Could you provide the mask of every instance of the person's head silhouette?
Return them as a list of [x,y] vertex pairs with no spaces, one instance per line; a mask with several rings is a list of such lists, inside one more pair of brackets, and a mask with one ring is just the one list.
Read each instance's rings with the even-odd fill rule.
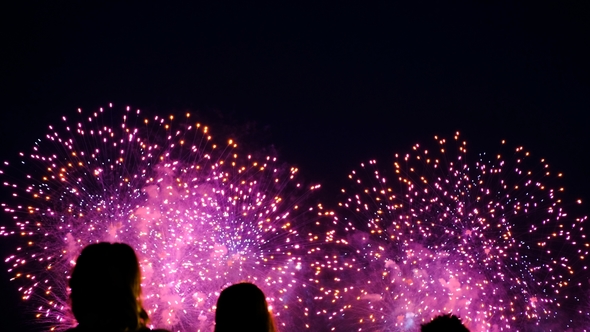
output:
[[232,285],[222,291],[217,302],[215,317],[215,332],[243,331],[256,332],[276,332],[274,321],[268,309],[268,304],[263,293],[258,287],[253,284],[244,282]]
[[147,314],[142,307],[140,296],[140,271],[137,256],[130,246],[120,243],[103,243],[90,244],[83,249],[77,260],[70,279],[69,284],[71,290],[70,297],[72,311],[79,324],[77,330],[86,331],[102,330],[131,332],[145,328],[148,318]]
[[456,316],[449,314],[444,315],[440,315],[436,317],[428,323],[421,326],[421,332],[436,332],[440,331],[451,332],[469,332],[469,330],[462,324],[460,319]]

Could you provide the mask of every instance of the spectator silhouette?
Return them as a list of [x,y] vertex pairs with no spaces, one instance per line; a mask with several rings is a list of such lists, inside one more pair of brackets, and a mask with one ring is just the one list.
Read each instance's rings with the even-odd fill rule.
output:
[[457,332],[469,332],[469,330],[462,324],[460,319],[456,316],[449,314],[444,315],[440,315],[436,317],[430,322],[421,326],[421,332]]
[[137,256],[131,247],[122,243],[109,243],[103,242],[86,246],[82,251],[76,262],[69,283],[71,291],[70,298],[72,311],[78,323],[78,327],[68,330],[68,332],[128,332],[151,331],[145,326],[148,322],[148,316],[141,303],[140,272]]
[[214,332],[232,332],[237,331],[260,332],[277,332],[271,313],[268,310],[268,304],[263,293],[258,287],[251,283],[244,282],[232,285],[222,291],[218,299],[215,314],[215,328]]

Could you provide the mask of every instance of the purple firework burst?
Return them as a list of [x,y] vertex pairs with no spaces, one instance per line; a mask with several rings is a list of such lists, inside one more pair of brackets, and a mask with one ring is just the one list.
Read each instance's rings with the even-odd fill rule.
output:
[[339,251],[343,254],[333,263],[345,267],[340,279],[323,293],[329,301],[328,315],[335,329],[366,331],[413,331],[436,315],[449,312],[462,317],[472,331],[563,331],[567,329],[585,330],[589,312],[579,303],[585,303],[589,276],[586,262],[590,245],[586,233],[587,216],[572,215],[566,211],[576,210],[577,204],[566,204],[560,182],[561,174],[551,170],[545,160],[533,163],[531,154],[520,147],[506,156],[480,154],[478,158],[470,159],[465,142],[460,142],[458,132],[454,138],[456,149],[448,149],[447,140],[435,137],[439,148],[427,150],[416,143],[410,154],[396,155],[392,173],[380,170],[375,160],[363,165],[361,169],[350,174],[353,185],[343,192],[344,198],[337,213]]
[[[20,245],[6,260],[24,299],[31,303],[40,324],[57,331],[70,327],[73,322],[68,306],[67,279],[76,257],[85,245],[100,241],[125,242],[134,247],[141,261],[144,304],[154,325],[185,331],[207,331],[212,327],[215,301],[222,288],[233,283],[246,280],[258,284],[265,292],[280,327],[287,325],[297,329],[305,328],[306,306],[304,297],[309,278],[304,276],[309,269],[307,254],[318,238],[300,230],[317,218],[311,208],[302,204],[311,188],[304,188],[296,180],[297,169],[277,162],[275,157],[259,157],[238,154],[237,143],[231,140],[222,145],[214,144],[207,127],[191,120],[190,116],[141,118],[139,111],[114,112],[111,106],[88,114],[84,121],[69,125],[64,116],[65,131],[50,127],[50,132],[36,143],[30,153],[21,153],[20,163],[5,163],[4,184],[15,198],[2,206],[15,223],[0,230],[0,235],[18,236]],[[121,113],[122,121],[114,124],[104,119]]]

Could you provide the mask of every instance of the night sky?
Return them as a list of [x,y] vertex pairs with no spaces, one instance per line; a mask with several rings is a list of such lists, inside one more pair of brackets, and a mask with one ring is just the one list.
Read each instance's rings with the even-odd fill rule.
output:
[[[374,158],[388,162],[395,153],[406,153],[414,143],[432,144],[434,135],[449,137],[458,130],[473,152],[497,152],[503,138],[512,146],[523,145],[536,156],[546,158],[555,170],[564,172],[569,198],[583,198],[588,209],[590,139],[588,135],[590,103],[590,5],[580,2],[529,5],[490,3],[445,5],[422,2],[383,5],[301,4],[164,6],[133,3],[72,4],[67,2],[1,6],[0,13],[0,158],[8,161],[20,151],[28,151],[35,139],[44,136],[48,124],[58,124],[62,115],[73,116],[78,108],[91,112],[112,102],[119,107],[128,105],[150,114],[193,113],[208,121],[215,137],[216,127],[251,128],[252,141],[259,146],[273,146],[282,161],[298,166],[304,180],[323,185],[319,199],[329,203],[345,183],[348,172],[362,162]],[[1,270],[0,331],[26,331],[20,302],[4,266]],[[0,248],[2,260],[14,245],[3,239]],[[10,223],[9,218],[1,218],[0,223]]]

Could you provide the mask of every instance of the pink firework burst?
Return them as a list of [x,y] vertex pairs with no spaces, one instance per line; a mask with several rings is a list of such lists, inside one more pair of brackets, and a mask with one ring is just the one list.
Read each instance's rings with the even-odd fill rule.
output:
[[[64,116],[65,130],[50,127],[49,134],[36,142],[31,152],[21,154],[19,163],[4,163],[4,185],[15,198],[2,206],[12,219],[14,224],[1,228],[0,235],[17,237],[20,244],[6,260],[23,297],[34,309],[40,325],[59,331],[71,326],[73,322],[67,303],[67,279],[76,257],[85,245],[100,241],[126,242],[136,249],[141,262],[144,304],[154,325],[187,331],[208,331],[213,323],[214,306],[221,288],[233,283],[246,280],[258,284],[265,292],[280,326],[304,328],[307,310],[304,298],[309,278],[304,275],[309,272],[308,253],[317,241],[310,233],[300,231],[318,217],[311,207],[304,205],[309,192],[319,186],[304,187],[296,179],[298,169],[277,162],[276,158],[240,154],[234,140],[218,146],[214,143],[207,127],[193,121],[188,113],[180,118],[162,117],[141,118],[139,111],[114,111],[111,107],[86,114],[83,121],[69,125]],[[105,120],[119,115],[123,120],[117,123]]]
[[562,175],[551,170],[544,159],[534,161],[531,154],[520,147],[504,155],[480,155],[474,158],[468,154],[466,142],[460,141],[458,132],[454,138],[456,150],[451,148],[446,140],[436,137],[438,148],[428,149],[416,144],[410,153],[396,156],[392,171],[380,170],[375,160],[361,166],[361,170],[350,173],[351,187],[343,191],[344,197],[337,212],[339,252],[343,253],[335,264],[345,267],[345,272],[323,294],[330,302],[326,313],[335,329],[366,331],[412,331],[438,314],[450,312],[462,317],[472,331],[560,331],[587,328],[582,322],[589,312],[578,304],[583,301],[589,275],[586,262],[590,245],[586,233],[587,216],[567,213],[577,209],[577,204],[566,203],[560,181]]

